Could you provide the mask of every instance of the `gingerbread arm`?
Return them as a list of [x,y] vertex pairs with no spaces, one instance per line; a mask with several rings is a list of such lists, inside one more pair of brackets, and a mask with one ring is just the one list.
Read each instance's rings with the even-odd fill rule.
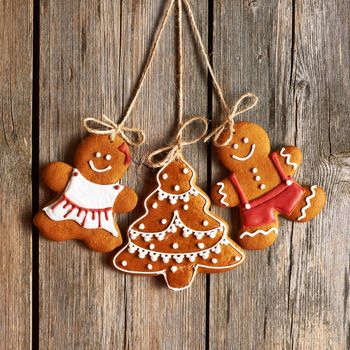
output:
[[51,190],[57,193],[63,192],[68,183],[70,179],[73,168],[69,165],[65,163],[61,162],[49,162],[42,170],[41,177],[46,186]]
[[302,153],[300,149],[298,147],[294,146],[284,146],[280,151],[276,151],[276,154],[281,165],[283,169],[287,175],[291,176],[295,173],[302,161]]
[[133,190],[127,187],[125,187],[122,191],[117,197],[114,203],[113,207],[113,211],[119,213],[126,213],[132,211],[136,206],[138,200],[137,195]]
[[219,181],[212,187],[211,194],[211,198],[213,202],[219,206],[224,207],[233,207],[238,206],[240,202],[239,199],[238,195],[232,183],[229,178],[225,178],[225,179]]

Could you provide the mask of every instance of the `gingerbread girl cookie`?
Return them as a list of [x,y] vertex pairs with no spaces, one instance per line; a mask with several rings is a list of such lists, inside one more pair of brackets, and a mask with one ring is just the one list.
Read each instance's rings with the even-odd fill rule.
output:
[[[215,147],[216,152],[223,165],[230,171],[230,175],[213,186],[211,196],[213,201],[221,207],[240,207],[241,226],[238,232],[237,238],[238,244],[247,249],[262,249],[271,245],[277,237],[279,224],[278,215],[282,215],[291,220],[298,222],[305,222],[310,220],[318,214],[325,205],[326,197],[323,189],[315,185],[308,187],[299,185],[292,177],[302,161],[301,151],[295,146],[286,146],[277,151],[270,153],[270,142],[265,130],[256,124],[247,122],[239,122],[234,125],[234,132],[228,144]],[[221,133],[218,141],[228,139],[230,130],[226,130]]]
[[54,200],[34,217],[34,223],[45,237],[51,240],[60,241],[75,239],[83,241],[87,246],[96,251],[103,252],[108,252],[121,245],[122,239],[119,229],[114,219],[114,213],[125,213],[133,210],[137,202],[137,196],[134,191],[122,185],[118,182],[128,168],[131,161],[129,147],[120,136],[115,136],[112,141],[109,135],[90,135],[83,140],[76,150],[74,161],[74,167],[62,162],[52,162],[45,166],[42,173],[43,182],[53,191],[60,194]]
[[163,166],[157,174],[157,188],[145,199],[144,204],[146,212],[128,228],[129,242],[114,258],[114,264],[116,268],[122,271],[135,274],[152,276],[163,275],[169,288],[176,290],[184,289],[190,286],[197,272],[223,272],[234,268],[242,263],[244,259],[244,251],[227,236],[228,224],[209,210],[210,201],[207,195],[195,185],[195,172],[183,158],[178,158]]

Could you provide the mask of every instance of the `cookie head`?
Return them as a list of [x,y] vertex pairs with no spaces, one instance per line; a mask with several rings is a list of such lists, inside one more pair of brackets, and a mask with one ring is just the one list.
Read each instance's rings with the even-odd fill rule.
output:
[[[264,129],[255,123],[245,122],[237,122],[234,127],[235,131],[229,145],[222,147],[216,147],[216,152],[220,160],[226,168],[233,172],[242,167],[253,166],[269,155],[270,151],[270,142],[267,134]],[[228,130],[219,137],[219,142],[227,138],[228,134]]]
[[168,193],[178,195],[190,190],[192,186],[191,181],[193,177],[193,171],[185,161],[181,159],[178,159],[171,162],[158,173],[158,181],[161,190]]
[[129,147],[121,137],[116,136],[112,142],[109,135],[88,135],[78,146],[75,153],[74,163],[76,167],[87,180],[99,184],[111,184],[119,180],[127,170],[131,161],[130,152]]

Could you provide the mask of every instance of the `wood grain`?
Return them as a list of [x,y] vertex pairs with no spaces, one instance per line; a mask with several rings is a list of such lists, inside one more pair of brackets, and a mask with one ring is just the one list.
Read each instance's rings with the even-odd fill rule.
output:
[[[2,127],[0,132],[1,196],[2,201],[1,218],[0,323],[1,349],[167,349],[324,349],[347,350],[350,343],[350,186],[350,125],[349,121],[350,77],[350,3],[346,0],[329,1],[325,0],[239,0],[190,0],[205,43],[212,47],[214,69],[229,101],[234,102],[239,95],[251,90],[261,98],[258,107],[238,118],[257,122],[268,130],[273,148],[294,143],[303,150],[304,160],[296,178],[303,184],[319,184],[327,190],[328,202],[324,212],[310,223],[298,224],[281,219],[280,237],[271,248],[261,252],[249,252],[245,264],[230,272],[208,276],[198,275],[190,289],[180,292],[169,291],[161,278],[132,276],[117,272],[111,265],[112,254],[93,253],[77,242],[54,243],[40,237],[39,243],[31,237],[30,211],[32,207],[43,206],[52,196],[46,188],[40,186],[40,198],[36,203],[37,166],[55,160],[72,163],[74,149],[84,135],[81,119],[103,113],[117,120],[125,109],[135,86],[165,4],[164,0],[86,0],[38,1],[33,9],[33,1],[4,1],[0,5],[0,99]],[[170,142],[176,130],[175,109],[176,85],[174,23],[173,18],[166,27],[149,74],[128,124],[145,129],[148,144],[133,151],[133,164],[123,181],[140,195],[140,203],[149,191],[155,172],[143,165],[146,153]],[[185,19],[185,115],[212,113],[213,127],[222,119]],[[201,143],[185,149],[185,155],[198,174],[198,185],[205,190],[225,173],[208,146]],[[231,223],[231,233],[238,228],[238,213],[214,207],[214,211]],[[141,203],[134,212],[118,218],[122,232],[143,210]],[[32,169],[34,178],[33,199],[31,185]]]
[[32,77],[32,52],[33,26],[32,1],[2,1],[0,5],[0,50],[1,54],[0,67],[0,112],[2,124],[0,132],[0,171],[1,183],[0,187],[1,199],[0,219],[1,225],[0,236],[1,240],[0,255],[0,325],[1,349],[29,349],[31,345],[31,278],[32,266],[31,211],[32,203],[31,180],[31,169],[32,159],[31,155]]
[[[210,277],[210,348],[266,349],[346,349],[349,343],[349,222],[345,212],[349,210],[348,183],[349,141],[343,136],[348,130],[343,108],[337,107],[349,95],[348,82],[341,78],[344,71],[347,75],[349,68],[343,61],[348,61],[348,54],[342,44],[329,38],[348,35],[349,28],[340,24],[346,22],[341,18],[349,15],[349,8],[344,12],[325,1],[314,1],[310,4],[300,1],[251,1],[241,2],[221,1],[214,4],[214,65],[230,99],[249,90],[260,95],[260,103],[255,113],[250,113],[241,118],[255,121],[267,128],[273,146],[295,144],[302,148],[304,155],[304,162],[297,178],[304,184],[318,184],[324,187],[328,194],[328,208],[317,218],[304,226],[283,221],[278,240],[274,246],[264,252],[250,252],[246,264],[231,274]],[[213,165],[213,178],[224,172],[221,166]],[[333,141],[339,150],[335,156],[331,153]],[[332,130],[337,130],[338,137],[333,138]],[[238,218],[235,214],[231,219],[236,224]],[[227,211],[217,211],[229,218]],[[217,324],[225,325],[217,331]]]

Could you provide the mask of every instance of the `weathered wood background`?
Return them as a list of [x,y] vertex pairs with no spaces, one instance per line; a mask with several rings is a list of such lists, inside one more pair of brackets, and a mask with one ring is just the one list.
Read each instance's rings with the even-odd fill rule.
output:
[[[41,0],[0,0],[0,109],[2,124],[0,131],[1,217],[0,274],[0,349],[266,349],[348,349],[350,345],[350,131],[350,4],[348,0],[191,0],[205,42],[212,53],[213,65],[227,97],[232,103],[242,92],[253,91],[261,98],[258,108],[241,117],[259,123],[268,129],[273,145],[296,144],[304,150],[304,162],[297,178],[303,183],[324,185],[328,195],[327,209],[311,223],[298,225],[283,220],[280,237],[274,246],[264,251],[248,252],[247,262],[232,272],[209,276],[199,275],[190,289],[180,292],[169,291],[158,278],[136,277],[116,272],[111,266],[111,254],[97,254],[72,241],[59,244],[42,239],[31,225],[31,215],[51,197],[39,182],[39,168],[46,162],[56,160],[71,162],[74,148],[84,134],[81,124],[82,118],[103,113],[117,118],[125,107],[133,90],[164,4],[164,0]],[[148,136],[148,145],[134,151],[134,164],[123,181],[144,196],[151,171],[142,164],[145,153],[169,141],[176,123],[174,116],[174,24],[172,20],[167,26],[149,75],[130,123],[143,128]],[[221,118],[206,72],[201,65],[186,22],[186,58],[185,109],[187,114],[207,114],[216,125]],[[184,151],[198,173],[200,186],[206,189],[225,172],[213,157],[210,147],[201,143]],[[214,209],[232,224],[238,218],[227,210]],[[135,212],[120,219],[123,228],[140,213],[141,205]]]

